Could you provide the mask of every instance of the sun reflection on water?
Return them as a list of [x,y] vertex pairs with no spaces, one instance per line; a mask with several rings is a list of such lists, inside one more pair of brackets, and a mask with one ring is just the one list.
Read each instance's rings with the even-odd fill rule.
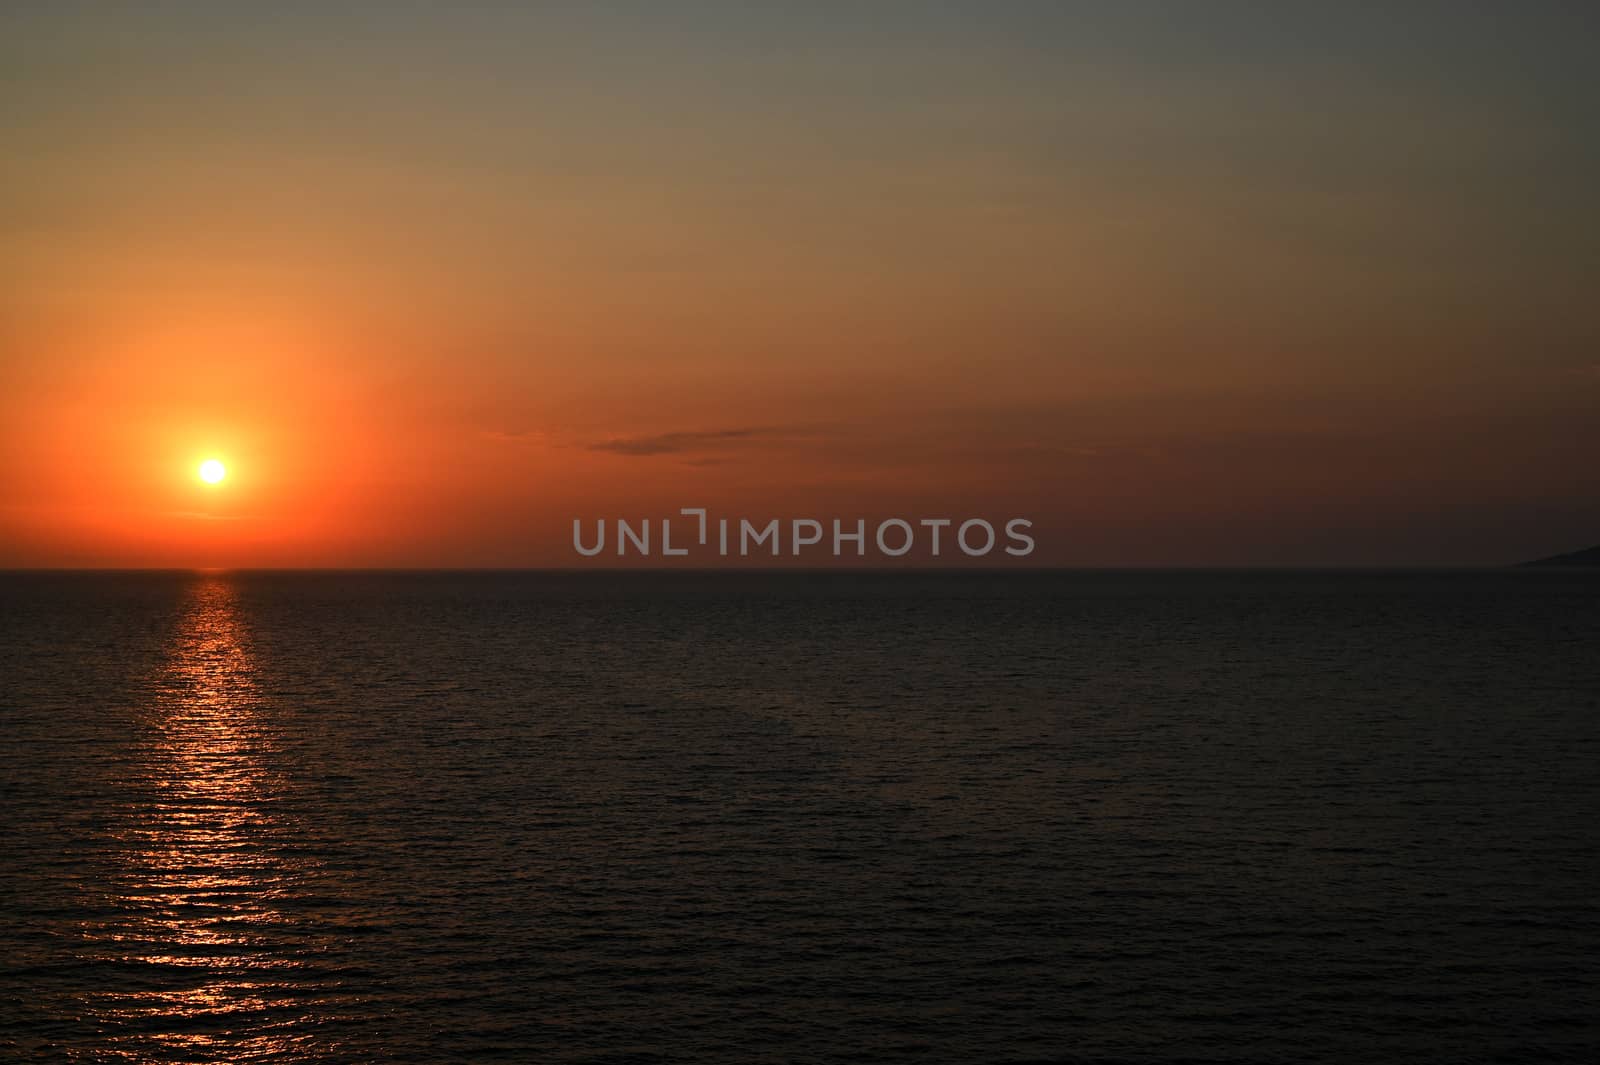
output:
[[263,699],[235,583],[227,575],[202,575],[190,587],[183,615],[171,642],[168,665],[154,684],[140,727],[129,785],[143,800],[122,813],[112,835],[125,862],[83,932],[84,959],[96,967],[101,992],[86,1005],[112,1048],[112,1060],[143,1062],[244,1061],[299,1054],[317,993],[306,970],[330,944],[306,918],[307,880],[315,866],[276,807],[285,790],[272,765],[276,739]]

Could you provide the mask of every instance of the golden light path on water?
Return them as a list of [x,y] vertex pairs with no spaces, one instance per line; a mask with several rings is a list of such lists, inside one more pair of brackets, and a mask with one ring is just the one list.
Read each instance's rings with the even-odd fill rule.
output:
[[117,826],[115,842],[126,860],[97,913],[83,928],[85,956],[108,978],[86,1006],[111,1045],[111,1060],[142,1062],[241,1061],[303,1055],[321,990],[314,985],[314,959],[331,945],[308,918],[306,879],[315,865],[273,808],[282,788],[264,759],[271,751],[275,733],[263,716],[248,633],[237,605],[238,590],[226,575],[199,575],[190,587],[180,622],[171,640],[168,664],[153,686],[131,768],[143,804]]

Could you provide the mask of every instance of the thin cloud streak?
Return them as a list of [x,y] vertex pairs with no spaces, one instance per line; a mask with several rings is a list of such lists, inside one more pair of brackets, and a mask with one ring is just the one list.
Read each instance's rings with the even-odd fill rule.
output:
[[643,436],[614,438],[589,445],[589,450],[629,456],[651,456],[723,449],[757,438],[769,438],[780,434],[781,430],[761,427],[744,427],[713,430],[683,431]]

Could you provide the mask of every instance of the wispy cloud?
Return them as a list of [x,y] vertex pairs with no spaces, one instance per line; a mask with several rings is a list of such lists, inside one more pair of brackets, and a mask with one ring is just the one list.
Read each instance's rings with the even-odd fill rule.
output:
[[590,444],[589,450],[632,456],[648,456],[708,451],[727,448],[752,439],[777,435],[779,431],[772,428],[745,427],[710,430],[683,431],[643,436],[614,438]]

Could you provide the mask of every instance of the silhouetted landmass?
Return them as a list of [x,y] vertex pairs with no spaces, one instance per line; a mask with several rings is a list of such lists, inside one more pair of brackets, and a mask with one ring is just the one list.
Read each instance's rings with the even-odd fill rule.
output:
[[1526,566],[1579,566],[1600,567],[1600,545],[1577,551],[1523,563]]

